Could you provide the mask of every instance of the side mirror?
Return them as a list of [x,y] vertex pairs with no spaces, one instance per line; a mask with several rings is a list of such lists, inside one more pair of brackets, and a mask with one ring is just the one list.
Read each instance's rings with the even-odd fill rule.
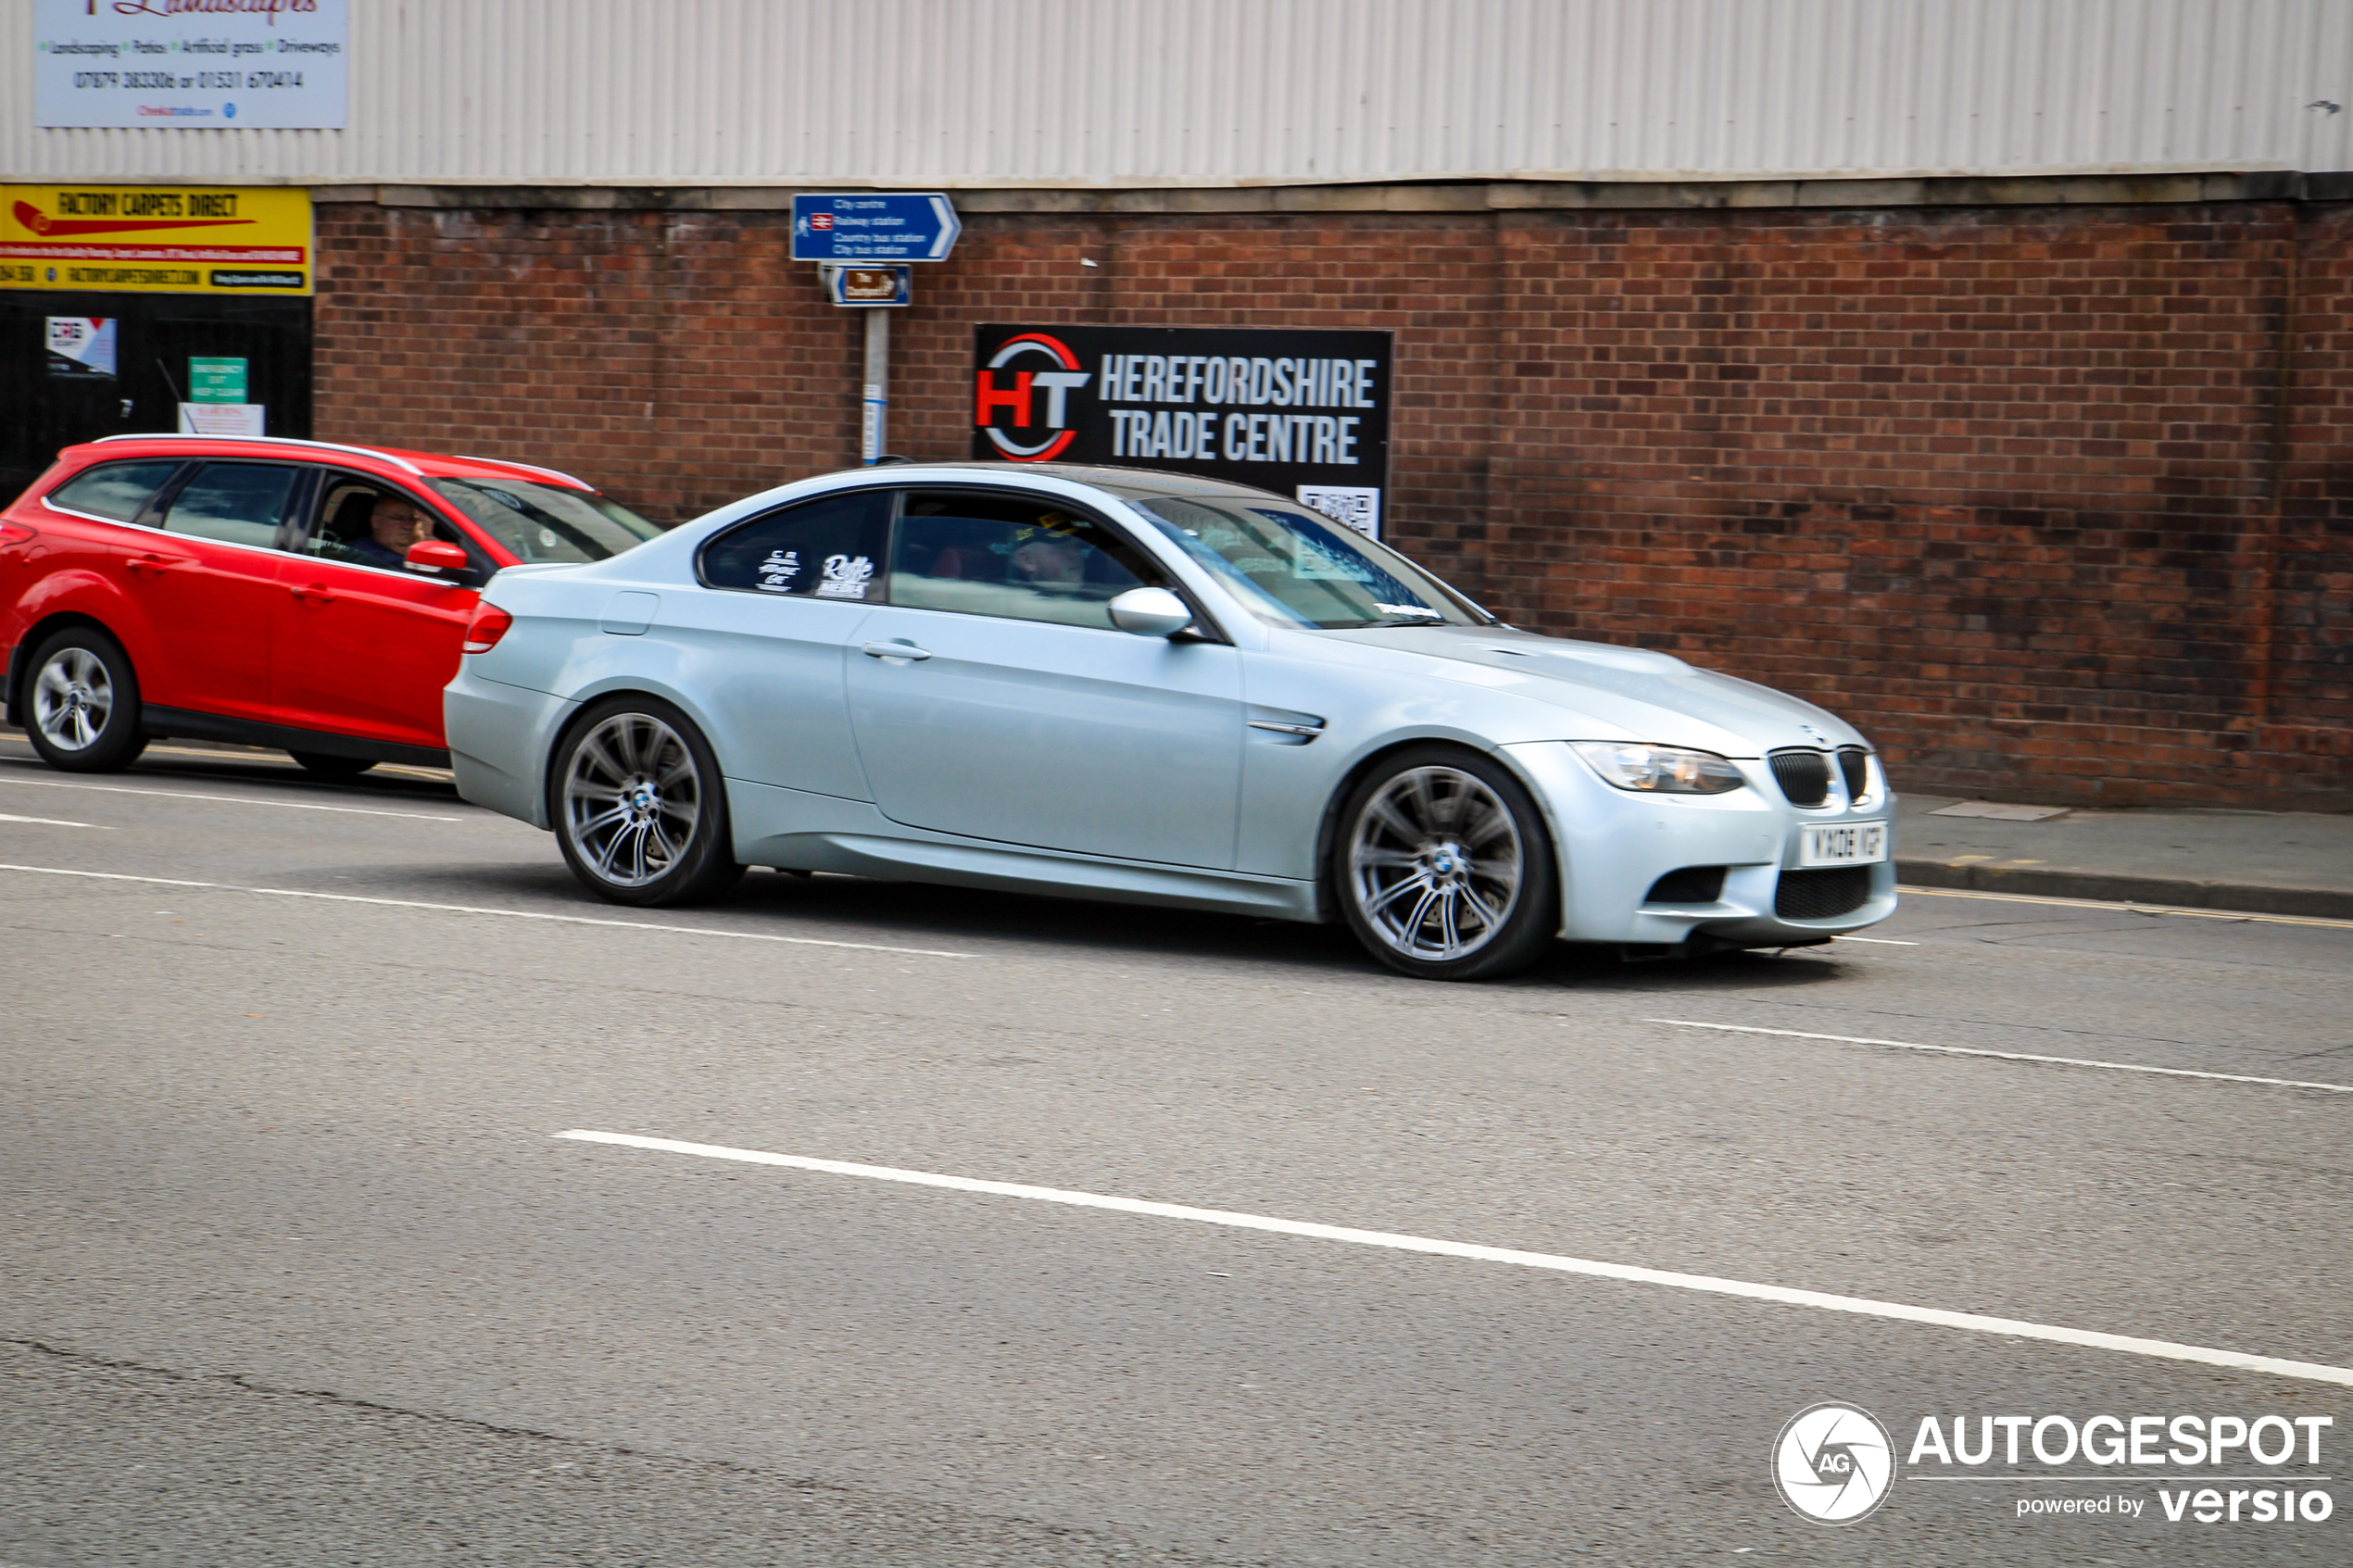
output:
[[460,577],[472,568],[472,561],[467,552],[459,546],[438,540],[423,540],[411,545],[406,553],[403,562],[407,571],[425,575],[455,579]]
[[1174,635],[1194,622],[1193,612],[1179,596],[1165,588],[1141,587],[1123,592],[1109,602],[1108,612],[1114,627],[1139,636],[1166,638]]

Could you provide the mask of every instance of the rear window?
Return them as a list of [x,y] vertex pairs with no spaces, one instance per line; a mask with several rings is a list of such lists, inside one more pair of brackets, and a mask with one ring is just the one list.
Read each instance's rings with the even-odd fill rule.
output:
[[661,533],[660,527],[626,508],[592,493],[522,481],[473,479],[436,479],[430,486],[491,535],[521,563],[583,562],[610,558]]
[[795,596],[879,602],[883,596],[876,573],[889,529],[888,493],[881,491],[860,491],[824,496],[755,518],[714,538],[703,548],[700,570],[711,586]]
[[84,471],[50,494],[46,499],[52,505],[120,521],[133,521],[153,494],[180,468],[179,460],[165,458],[103,464]]

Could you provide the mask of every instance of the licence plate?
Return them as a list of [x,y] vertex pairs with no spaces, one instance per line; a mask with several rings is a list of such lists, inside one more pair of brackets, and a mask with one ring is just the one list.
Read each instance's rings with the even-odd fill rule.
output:
[[1798,864],[1803,867],[1876,863],[1886,859],[1886,822],[1880,822],[1842,824],[1807,825],[1801,829]]

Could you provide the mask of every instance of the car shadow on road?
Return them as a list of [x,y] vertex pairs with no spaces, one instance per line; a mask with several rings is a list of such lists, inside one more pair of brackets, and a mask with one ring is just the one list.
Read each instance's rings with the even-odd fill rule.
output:
[[[649,923],[768,926],[779,935],[930,947],[982,942],[1031,944],[1084,953],[1272,965],[1301,972],[1413,982],[1386,969],[1362,949],[1345,927],[833,874],[812,876],[754,871],[736,889],[707,903],[648,910],[607,903],[589,896],[555,857],[551,848],[545,865],[510,861],[469,866],[346,867],[337,890],[429,899],[448,904],[536,909]],[[1483,984],[1486,987],[1624,994],[1750,991],[1834,983],[1849,977],[1847,966],[1823,957],[1746,952],[1629,960],[1613,948],[1563,944],[1523,975]]]
[[1741,993],[1808,987],[1852,981],[1856,972],[1830,947],[1723,951],[1707,955],[1626,958],[1611,948],[1564,944],[1518,983],[1629,996]]
[[[97,784],[170,779],[185,782],[245,783],[295,787],[322,798],[359,797],[433,799],[459,804],[447,771],[384,763],[350,778],[330,779],[308,773],[287,754],[257,748],[198,747],[169,743],[150,746],[131,767],[116,773],[73,776]],[[42,775],[55,772],[38,758],[19,729],[0,727],[0,763],[16,763]]]
[[[780,926],[813,922],[824,937],[941,946],[977,941],[1030,943],[1090,953],[1267,964],[1302,971],[1406,981],[1371,959],[1344,927],[839,875],[802,876],[755,871],[724,898],[679,909],[634,911],[592,898],[556,863],[544,871],[510,864],[462,872],[438,871],[405,876],[409,888],[440,884],[426,896],[459,902],[562,899],[585,914],[682,923],[744,916],[774,918]],[[1525,975],[1491,983],[1494,986],[1639,993],[1779,988],[1838,981],[1845,967],[1836,962],[1745,952],[1629,961],[1611,948],[1561,945]]]

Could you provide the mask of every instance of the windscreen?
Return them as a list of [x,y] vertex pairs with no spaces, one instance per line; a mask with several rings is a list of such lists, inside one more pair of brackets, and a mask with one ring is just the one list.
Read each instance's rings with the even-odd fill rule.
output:
[[435,479],[429,483],[522,563],[595,561],[613,557],[661,533],[661,528],[619,504],[587,492],[507,479]]
[[1241,496],[1196,497],[1142,496],[1130,501],[1195,560],[1215,573],[1254,611],[1278,624],[1326,629],[1412,625],[1479,625],[1491,621],[1438,580],[1378,542],[1305,508],[1286,505],[1272,496],[1262,506]]

